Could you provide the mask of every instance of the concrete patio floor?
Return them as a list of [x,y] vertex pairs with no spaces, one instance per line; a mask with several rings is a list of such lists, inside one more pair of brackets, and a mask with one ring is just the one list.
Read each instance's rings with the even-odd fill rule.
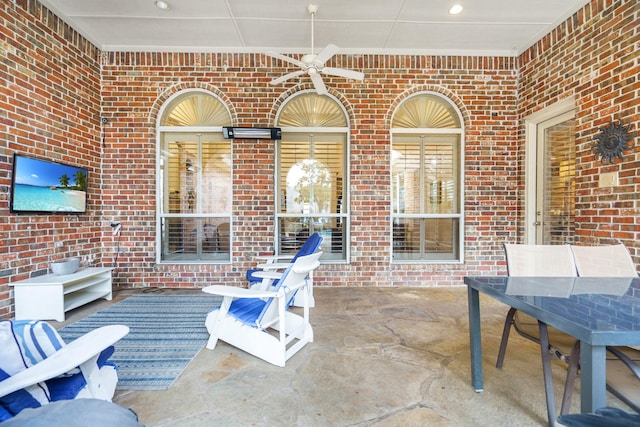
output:
[[[147,427],[261,426],[538,426],[547,424],[545,400],[539,349],[532,343],[512,333],[503,370],[495,369],[495,360],[507,307],[486,297],[481,298],[485,392],[475,393],[470,384],[469,345],[466,288],[327,288],[315,287],[316,306],[310,314],[316,340],[287,362],[286,368],[276,367],[219,341],[215,350],[202,349],[171,388],[163,391],[117,391],[113,401],[134,410]],[[71,313],[65,324],[76,320],[140,290],[125,290],[117,293],[112,302],[97,302]],[[553,370],[557,407],[560,402],[566,369],[560,362],[553,362]],[[577,384],[571,412],[579,412],[579,390]],[[610,394],[608,405],[629,410]],[[157,290],[161,292],[190,292],[185,290]]]

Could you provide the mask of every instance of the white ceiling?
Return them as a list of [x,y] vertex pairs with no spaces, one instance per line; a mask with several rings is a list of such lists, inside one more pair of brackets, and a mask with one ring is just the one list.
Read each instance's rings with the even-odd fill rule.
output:
[[[252,52],[309,53],[311,49],[311,20],[307,10],[308,2],[319,5],[315,20],[315,52],[330,43],[338,45],[342,53],[365,54],[431,54],[513,56],[521,53],[590,0],[166,0],[170,5],[168,12],[158,9],[152,0],[39,0],[103,51],[190,51],[213,52]],[[465,10],[459,15],[450,15],[447,10],[455,3],[463,4]]]

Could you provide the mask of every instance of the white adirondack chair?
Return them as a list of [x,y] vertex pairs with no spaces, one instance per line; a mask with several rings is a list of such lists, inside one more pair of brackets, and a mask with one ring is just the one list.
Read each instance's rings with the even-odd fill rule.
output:
[[0,326],[0,374],[2,379],[0,383],[0,419],[16,415],[24,408],[24,404],[34,407],[45,405],[52,401],[80,398],[92,398],[110,401],[113,396],[117,382],[117,372],[114,364],[104,363],[105,351],[129,332],[129,327],[122,325],[112,325],[99,328],[88,333],[68,344],[64,342],[51,325],[41,321],[1,321]]
[[[309,295],[307,291],[309,273],[319,266],[320,251],[310,255],[300,257],[279,276],[275,285],[265,290],[218,285],[206,287],[202,290],[207,293],[224,296],[222,305],[209,313],[206,320],[206,325],[210,335],[207,345],[207,349],[214,349],[218,341],[221,340],[242,350],[277,366],[284,367],[286,361],[308,343],[313,341],[313,332],[309,320]],[[301,316],[289,310],[289,302],[293,294],[298,290],[302,291],[304,302]]]

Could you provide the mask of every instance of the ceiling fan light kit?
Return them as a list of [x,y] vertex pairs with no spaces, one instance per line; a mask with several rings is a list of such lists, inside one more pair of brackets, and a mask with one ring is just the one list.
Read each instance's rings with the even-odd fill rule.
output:
[[298,66],[300,70],[288,73],[278,78],[271,80],[269,84],[276,85],[282,83],[290,79],[306,74],[310,77],[316,91],[320,95],[327,94],[327,89],[322,78],[322,74],[357,80],[364,80],[364,75],[362,72],[325,66],[326,62],[339,52],[339,48],[335,45],[331,44],[327,45],[320,53],[316,55],[314,49],[314,18],[319,6],[313,4],[309,4],[306,9],[311,16],[311,53],[302,56],[300,60],[274,52],[268,52],[267,54],[272,57]]
[[164,11],[168,11],[170,9],[170,5],[167,2],[159,0],[157,1],[155,1],[155,3],[156,7]]

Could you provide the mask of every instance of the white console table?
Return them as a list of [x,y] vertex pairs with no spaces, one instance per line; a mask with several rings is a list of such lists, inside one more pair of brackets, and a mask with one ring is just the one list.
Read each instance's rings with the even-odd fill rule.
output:
[[65,320],[65,312],[100,298],[112,300],[112,279],[111,272],[114,268],[106,267],[91,267],[79,269],[76,273],[66,275],[58,275],[50,274],[34,277],[8,284],[14,287],[15,313],[16,320],[55,320],[61,322]]

